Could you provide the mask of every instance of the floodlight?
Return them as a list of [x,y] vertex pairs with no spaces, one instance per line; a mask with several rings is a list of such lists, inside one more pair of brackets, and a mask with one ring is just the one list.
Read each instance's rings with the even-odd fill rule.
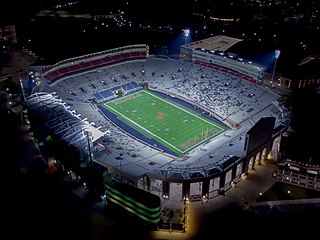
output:
[[189,36],[190,32],[190,31],[191,30],[187,29],[182,30],[184,31],[184,34],[187,38]]
[[273,70],[271,80],[270,82],[272,87],[273,87],[273,83],[275,72],[277,60],[278,59],[281,52],[279,51],[281,50],[275,50],[275,61]]

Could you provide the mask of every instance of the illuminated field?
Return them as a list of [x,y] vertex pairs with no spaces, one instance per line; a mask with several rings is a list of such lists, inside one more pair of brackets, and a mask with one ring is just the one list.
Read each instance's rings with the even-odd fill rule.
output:
[[202,116],[197,112],[192,110],[166,98],[163,98],[154,93],[144,90],[140,91],[103,104],[102,106],[117,116],[119,119],[145,136],[154,140],[178,154],[182,155],[202,143],[226,130],[225,127],[209,119]]

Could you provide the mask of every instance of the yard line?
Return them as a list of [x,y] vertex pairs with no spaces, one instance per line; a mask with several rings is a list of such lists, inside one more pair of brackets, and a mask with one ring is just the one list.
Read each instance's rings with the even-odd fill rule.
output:
[[220,128],[220,130],[223,130],[223,127],[222,129],[219,125],[213,124],[214,123],[208,121],[205,119],[201,118],[198,116],[184,109],[179,107],[179,106],[172,104],[174,103],[169,102],[164,99],[162,99],[159,97],[146,91],[142,90],[144,92],[160,100],[161,101],[166,102],[166,103],[171,105],[191,115],[205,122],[218,128]]
[[134,121],[133,121],[129,118],[124,115],[111,107],[112,106],[107,105],[105,106],[116,112],[121,116],[135,125],[147,132],[151,135],[155,137],[156,137],[170,146],[178,151],[178,152],[183,153],[183,152],[168,142],[161,138],[157,135],[140,125]]
[[181,152],[184,153],[191,151],[190,150],[195,148],[195,147],[200,145],[206,141],[213,138],[215,136],[216,136],[222,132],[222,130],[220,130],[220,131],[213,135],[212,135],[209,137],[194,145],[184,151]]
[[[217,130],[218,131],[214,134],[208,137],[184,150],[180,150],[180,152],[182,152],[184,154],[188,152],[192,149],[193,149],[197,146],[201,145],[202,144],[208,140],[214,137],[215,136],[219,135],[220,133],[224,131],[225,130],[218,125],[216,125],[208,121],[198,117],[198,116],[183,109],[175,105],[160,98],[152,94],[149,95],[154,96],[154,97],[161,101],[163,101],[173,106],[174,107],[179,109],[182,110],[188,114],[192,115],[193,116],[199,120],[203,120],[202,121],[207,123],[211,125],[213,128]],[[147,92],[146,92],[146,93],[150,94]],[[145,92],[144,90],[143,92]]]
[[[148,133],[152,136],[157,138],[163,142],[164,143],[176,150],[180,153],[184,154],[199,145],[215,136],[219,135],[220,133],[224,131],[224,128],[223,128],[218,124],[210,121],[204,118],[199,117],[199,115],[182,108],[175,104],[159,97],[155,94],[149,93],[148,91],[142,90],[140,91],[144,93],[145,93],[152,97],[156,98],[159,101],[164,103],[169,104],[174,108],[176,108],[184,112],[183,114],[187,114],[199,120],[201,121],[199,122],[204,122],[218,131],[214,134],[191,146],[187,149],[183,150],[178,148],[178,147],[163,139],[152,131],[152,129],[150,130],[140,125],[140,124],[129,118],[131,116],[126,116],[114,109],[110,106],[106,104],[104,105],[115,112],[120,116],[132,123],[136,126]],[[128,103],[121,103],[125,105]],[[187,116],[184,118],[188,118]],[[172,111],[174,111],[173,108]]]

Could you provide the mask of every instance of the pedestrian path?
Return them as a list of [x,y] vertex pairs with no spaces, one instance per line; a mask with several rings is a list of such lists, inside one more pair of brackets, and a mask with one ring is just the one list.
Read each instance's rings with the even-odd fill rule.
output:
[[[214,217],[215,212],[220,212],[225,210],[223,209],[246,209],[250,204],[255,202],[257,198],[271,187],[276,181],[272,176],[272,174],[277,167],[275,163],[266,160],[254,170],[249,171],[248,175],[244,176],[242,180],[224,194],[210,199],[206,202],[199,201],[195,202],[190,202],[186,204],[187,210],[186,231],[183,233],[179,232],[157,231],[152,232],[152,237],[155,239],[169,240],[174,239],[188,240],[195,239],[201,229],[199,225],[203,224],[203,219],[206,219],[210,217]],[[169,206],[169,202],[165,203]],[[172,203],[175,205],[178,203]]]

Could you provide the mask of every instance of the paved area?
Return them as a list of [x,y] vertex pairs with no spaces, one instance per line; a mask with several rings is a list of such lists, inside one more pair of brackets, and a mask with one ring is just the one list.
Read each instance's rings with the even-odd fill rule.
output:
[[230,189],[223,195],[210,199],[207,203],[193,202],[187,204],[187,227],[185,233],[175,232],[152,232],[153,239],[160,240],[169,240],[173,239],[186,240],[197,240],[212,239],[223,234],[227,237],[238,237],[244,235],[250,236],[250,231],[260,230],[263,236],[272,238],[277,231],[277,236],[292,237],[296,237],[297,232],[302,232],[306,236],[315,236],[314,230],[317,223],[313,220],[320,212],[320,199],[303,199],[267,202],[257,202],[256,199],[278,181],[271,175],[277,168],[276,164],[267,160],[249,172],[247,176],[234,187]]
[[[238,212],[246,209],[251,203],[255,203],[256,199],[273,185],[277,181],[272,177],[272,173],[276,168],[275,163],[263,161],[261,165],[257,166],[255,170],[251,170],[236,186],[228,190],[224,195],[220,195],[214,198],[209,199],[207,203],[197,202],[193,202],[187,203],[187,225],[185,233],[177,232],[153,231],[151,236],[155,239],[178,239],[185,240],[198,239],[203,234],[200,232],[209,232],[211,229],[203,229],[202,225],[210,228],[210,226],[206,226],[206,221],[209,223],[214,220],[211,227],[219,226],[223,221],[228,225],[228,221],[237,223],[238,219],[232,219],[232,212],[236,218]],[[231,219],[226,219],[229,215]],[[176,202],[171,204],[177,204]]]
[[[90,239],[113,239],[120,238],[127,232],[132,231],[132,235],[140,239],[165,240],[177,239],[182,240],[212,239],[206,234],[210,233],[215,234],[218,229],[223,229],[227,226],[229,226],[229,222],[235,222],[239,221],[239,214],[252,204],[256,203],[256,199],[264,192],[270,188],[276,181],[271,175],[277,166],[273,163],[269,162],[263,162],[254,170],[250,171],[248,175],[234,187],[228,190],[225,194],[209,199],[207,203],[197,202],[190,202],[186,204],[187,209],[186,211],[187,217],[186,232],[165,231],[161,231],[142,229],[140,225],[135,224],[130,217],[116,213],[115,214],[107,207],[103,201],[97,203],[88,197],[88,192],[81,186],[74,183],[66,176],[63,181],[68,185],[70,189],[76,204],[82,208],[84,213],[89,220],[90,224]],[[184,207],[182,202],[168,201],[164,203],[166,206],[174,209]]]

